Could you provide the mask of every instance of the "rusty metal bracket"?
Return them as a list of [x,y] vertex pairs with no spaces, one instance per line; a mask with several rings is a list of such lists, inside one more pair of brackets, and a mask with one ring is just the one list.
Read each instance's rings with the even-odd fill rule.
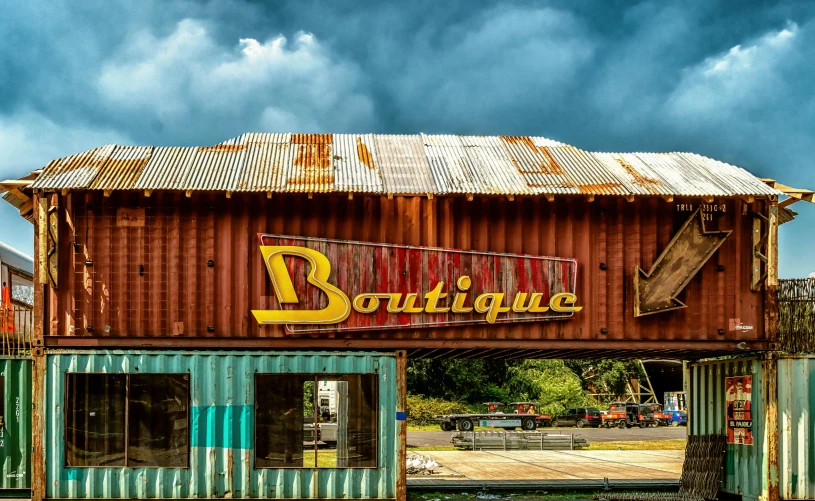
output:
[[634,315],[637,317],[684,308],[688,306],[676,298],[724,242],[732,231],[707,231],[704,226],[703,212],[697,208],[672,239],[647,273],[637,266],[634,267]]

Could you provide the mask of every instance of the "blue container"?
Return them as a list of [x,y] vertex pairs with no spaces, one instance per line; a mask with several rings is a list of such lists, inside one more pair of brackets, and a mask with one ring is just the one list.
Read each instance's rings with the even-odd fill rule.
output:
[[[122,351],[51,351],[48,356],[46,400],[46,494],[48,498],[133,498],[152,499],[221,497],[248,498],[369,498],[395,498],[399,455],[404,454],[398,437],[396,407],[397,400],[396,355],[386,353],[264,352],[201,352],[179,351],[157,352]],[[256,373],[378,374],[378,463],[376,468],[362,469],[254,469],[254,382]],[[153,468],[113,467],[73,468],[65,466],[65,396],[66,372],[99,373],[188,373],[190,388],[190,453],[189,468]]]

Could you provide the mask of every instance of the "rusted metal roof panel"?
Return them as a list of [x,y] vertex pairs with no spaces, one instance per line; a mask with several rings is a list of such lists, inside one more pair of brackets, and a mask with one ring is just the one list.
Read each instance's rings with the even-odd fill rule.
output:
[[481,193],[480,189],[481,183],[476,174],[474,166],[466,154],[460,138],[453,135],[431,135],[421,134],[424,148],[436,186],[436,194],[457,193]]
[[119,190],[124,189],[132,189],[144,170],[150,159],[154,148],[141,146],[117,146],[97,174],[87,189]]
[[526,136],[458,136],[452,135],[256,134],[248,133],[213,146],[195,148],[106,146],[53,161],[46,166],[31,188],[60,189],[121,190],[127,189],[289,192],[354,192],[376,194],[414,195],[459,193],[493,195],[554,194],[584,194],[613,196],[650,195],[699,196],[780,195],[777,191],[743,169],[699,155],[686,153],[593,153],[542,137]]
[[242,135],[242,140],[246,146],[246,151],[244,159],[245,165],[234,191],[283,191],[286,184],[286,171],[285,166],[291,162],[290,151],[291,133],[251,133]]
[[232,191],[238,184],[243,166],[245,154],[246,144],[241,142],[240,137],[213,146],[201,147],[196,148],[196,154],[182,183],[185,190],[219,190]]
[[769,195],[778,195],[778,191],[762,182],[758,178],[742,168],[693,153],[673,153],[672,155],[682,164],[688,166],[695,166],[704,171],[729,193],[743,193]]
[[384,191],[393,194],[415,194],[438,193],[423,146],[421,135],[374,135],[373,138],[377,153]]
[[524,179],[498,137],[478,136],[461,136],[461,141],[464,146],[464,150],[480,179],[484,188],[492,193],[507,194],[532,194]]
[[281,191],[288,192],[329,192],[334,191],[335,173],[333,158],[333,134],[297,134],[293,133],[288,151],[283,154],[285,161],[283,165],[285,180]]
[[197,148],[189,147],[156,147],[150,159],[134,185],[135,189],[181,190],[185,189],[184,178],[188,175],[188,171],[192,167]]
[[[549,141],[542,138],[536,138],[525,136],[498,136],[501,142],[532,193],[539,194],[547,193],[554,194],[580,193],[562,167],[551,155]],[[536,139],[540,146],[536,144]]]
[[334,150],[333,163],[335,175],[334,191],[374,193],[383,193],[382,175],[379,167],[380,163],[372,134],[359,135],[355,134],[333,134],[333,141]]
[[110,144],[50,162],[45,168],[42,173],[30,187],[34,189],[85,189],[96,176],[104,164],[116,148],[116,145]]

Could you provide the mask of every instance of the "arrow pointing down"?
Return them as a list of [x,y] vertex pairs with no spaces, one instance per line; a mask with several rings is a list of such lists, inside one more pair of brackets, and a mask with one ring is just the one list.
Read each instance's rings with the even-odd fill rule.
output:
[[634,313],[636,317],[684,308],[688,306],[676,298],[723,243],[731,231],[706,231],[704,227],[703,213],[699,207],[683,225],[670,242],[647,273],[636,265],[634,271]]

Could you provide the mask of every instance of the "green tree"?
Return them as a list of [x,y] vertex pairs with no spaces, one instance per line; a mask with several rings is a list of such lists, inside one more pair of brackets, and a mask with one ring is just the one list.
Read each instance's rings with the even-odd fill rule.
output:
[[587,401],[586,394],[582,387],[580,378],[561,360],[526,360],[508,370],[510,375],[507,385],[508,392],[518,400],[537,401],[540,405],[540,411],[554,415],[560,414],[567,408],[586,405]]

